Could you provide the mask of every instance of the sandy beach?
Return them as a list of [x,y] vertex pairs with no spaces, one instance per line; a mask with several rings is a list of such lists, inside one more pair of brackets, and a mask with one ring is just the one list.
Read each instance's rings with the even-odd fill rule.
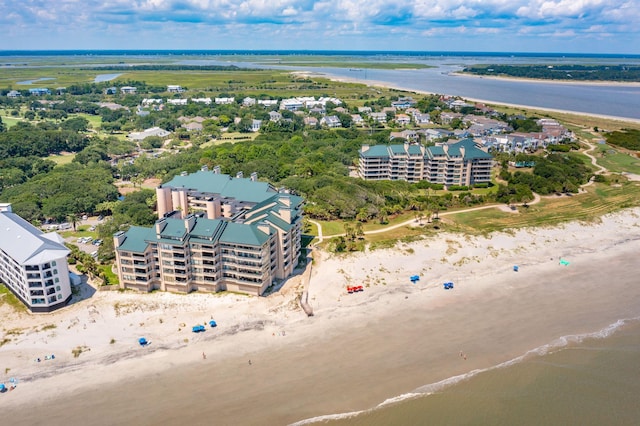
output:
[[[302,273],[289,280],[279,292],[262,298],[233,295],[99,292],[58,312],[47,315],[17,314],[6,305],[1,305],[0,383],[14,377],[20,381],[16,389],[0,394],[3,415],[14,424],[203,424],[284,425],[319,416],[365,410],[406,393],[434,390],[428,385],[503,363],[550,344],[564,344],[563,337],[597,332],[621,319],[640,317],[640,290],[637,286],[637,254],[640,249],[640,207],[604,217],[597,224],[570,223],[552,228],[518,230],[491,234],[486,237],[444,234],[388,249],[341,257],[316,250],[309,286],[309,300],[316,316],[307,317],[296,302],[303,285]],[[214,318],[218,326],[195,335],[190,328]],[[363,292],[347,294],[346,285],[363,285]],[[152,344],[141,348],[137,338],[146,337]],[[443,290],[444,281],[454,281],[454,290]],[[409,276],[420,275],[420,280],[412,285]],[[570,262],[566,267],[559,264],[560,257]],[[76,358],[71,351],[83,350]]]

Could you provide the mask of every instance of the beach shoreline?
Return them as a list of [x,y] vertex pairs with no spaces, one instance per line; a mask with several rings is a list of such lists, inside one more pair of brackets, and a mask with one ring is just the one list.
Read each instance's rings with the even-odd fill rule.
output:
[[[309,287],[309,300],[316,316],[308,318],[296,303],[301,286],[300,274],[285,284],[282,292],[260,298],[232,295],[98,292],[93,297],[50,315],[9,314],[5,305],[0,306],[5,335],[12,340],[0,346],[0,382],[11,376],[21,380],[17,389],[0,395],[4,413],[17,424],[63,424],[78,420],[86,424],[125,423],[148,424],[188,422],[206,425],[213,415],[219,424],[287,424],[318,416],[369,409],[387,400],[437,382],[509,361],[564,336],[596,332],[619,320],[639,316],[640,292],[633,285],[635,256],[640,248],[639,207],[603,217],[596,224],[570,223],[548,228],[511,230],[482,237],[444,233],[390,249],[340,256],[318,251]],[[214,318],[219,326],[199,334],[191,333],[190,326]],[[361,284],[365,291],[348,295],[346,285]],[[86,398],[80,406],[76,398],[99,390],[101,398]],[[152,344],[141,348],[137,340],[143,334]],[[83,346],[89,349],[74,358],[70,351]],[[55,353],[56,359],[36,361],[36,357]],[[455,289],[443,290],[444,281],[454,281]],[[421,277],[414,285],[408,279],[414,273]],[[559,264],[560,257],[571,262],[566,267]],[[6,333],[23,327],[21,334]]]

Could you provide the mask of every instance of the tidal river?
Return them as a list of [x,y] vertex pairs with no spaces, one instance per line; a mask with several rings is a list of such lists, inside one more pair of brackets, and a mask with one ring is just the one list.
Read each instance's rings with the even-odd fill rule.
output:
[[310,71],[321,73],[334,77],[356,79],[365,82],[380,82],[398,88],[457,96],[497,103],[520,105],[636,119],[640,119],[640,84],[618,84],[602,85],[570,83],[566,84],[558,82],[551,83],[534,81],[521,81],[506,79],[495,79],[451,74],[460,70],[461,66],[447,65],[439,65],[435,68],[408,70],[363,69],[353,70],[342,68],[309,68]]

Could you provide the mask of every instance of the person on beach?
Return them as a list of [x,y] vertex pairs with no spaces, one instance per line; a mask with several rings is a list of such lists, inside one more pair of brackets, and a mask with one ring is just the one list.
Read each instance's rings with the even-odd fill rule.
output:
[[248,360],[248,365],[252,365],[252,364],[251,360]]
[[202,358],[205,359],[206,359],[206,355],[204,351],[202,354]]

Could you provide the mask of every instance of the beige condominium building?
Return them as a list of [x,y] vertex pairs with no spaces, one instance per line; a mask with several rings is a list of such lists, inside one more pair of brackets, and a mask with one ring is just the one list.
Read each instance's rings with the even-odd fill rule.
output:
[[0,281],[21,301],[33,312],[49,312],[65,306],[72,298],[71,286],[67,258],[70,251],[63,243],[63,239],[55,232],[44,233],[16,214],[12,212],[11,204],[1,203],[0,208]]
[[117,268],[121,287],[144,291],[159,290],[177,292],[206,291],[213,292],[225,290],[260,295],[275,281],[289,278],[298,263],[301,248],[302,214],[303,199],[258,180],[254,173],[250,178],[221,174],[217,167],[214,171],[202,170],[192,174],[183,173],[157,188],[158,219],[153,227],[131,227],[127,232],[119,232],[114,235]]
[[364,145],[359,152],[359,159],[358,172],[360,177],[366,180],[402,180],[410,182],[426,181],[445,185],[445,187],[454,185],[469,186],[480,183],[488,183],[491,179],[491,170],[493,163],[493,157],[488,153],[478,148],[470,138],[454,143],[426,147],[415,143],[411,144],[379,145],[370,146]]

